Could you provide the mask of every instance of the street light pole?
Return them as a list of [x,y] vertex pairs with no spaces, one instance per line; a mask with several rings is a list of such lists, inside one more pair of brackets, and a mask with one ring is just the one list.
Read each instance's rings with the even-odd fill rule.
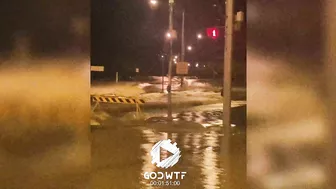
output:
[[162,87],[162,93],[164,93],[164,61],[165,59],[163,54],[161,57],[161,70],[162,68],[161,73]]
[[[185,52],[185,10],[183,10],[182,15],[182,29],[181,36],[182,34],[181,41],[181,62],[184,62]],[[184,78],[184,76],[181,76],[181,87],[183,86]]]
[[[172,77],[172,73],[173,49],[173,37],[172,37],[168,40],[170,40],[170,54],[169,61],[168,78],[168,84],[167,88],[168,92],[167,98],[168,96],[168,120],[171,121],[172,121],[172,106],[171,93]],[[173,30],[173,12],[174,0],[169,0],[169,32],[172,32]]]

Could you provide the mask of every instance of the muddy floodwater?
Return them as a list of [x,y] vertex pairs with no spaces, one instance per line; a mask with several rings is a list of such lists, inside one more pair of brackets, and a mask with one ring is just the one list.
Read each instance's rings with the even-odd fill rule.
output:
[[[93,136],[92,145],[92,188],[107,189],[140,189],[163,188],[208,189],[226,188],[225,184],[228,178],[226,168],[222,162],[222,160],[229,156],[231,169],[230,176],[232,185],[231,189],[236,189],[244,188],[246,180],[246,153],[245,126],[238,122],[232,130],[231,137],[231,152],[224,154],[222,145],[223,135],[221,130],[215,128],[180,130],[179,129],[166,131],[145,125],[125,125],[121,122],[107,124],[101,129],[96,129],[92,131]],[[174,144],[175,141],[181,152],[181,157],[175,166],[165,169],[159,168],[152,164],[151,151],[153,145],[159,141],[166,139],[171,139]],[[176,179],[148,179],[145,175],[146,171],[148,173],[169,172],[186,172],[185,177]],[[169,156],[169,152],[162,150],[161,155],[162,159]],[[183,122],[179,127],[184,127]],[[169,127],[168,123],[163,127]]]

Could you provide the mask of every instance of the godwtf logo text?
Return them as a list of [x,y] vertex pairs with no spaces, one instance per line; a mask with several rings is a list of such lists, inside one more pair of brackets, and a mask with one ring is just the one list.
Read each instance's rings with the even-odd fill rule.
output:
[[[168,168],[174,166],[178,161],[181,156],[180,153],[181,153],[179,148],[177,148],[177,143],[171,144],[171,140],[167,139],[169,140],[163,140],[156,143],[152,148],[151,152],[152,160],[152,164],[156,164],[157,167],[164,168]],[[173,154],[169,157],[161,161],[160,160],[160,152],[161,148],[162,148]]]

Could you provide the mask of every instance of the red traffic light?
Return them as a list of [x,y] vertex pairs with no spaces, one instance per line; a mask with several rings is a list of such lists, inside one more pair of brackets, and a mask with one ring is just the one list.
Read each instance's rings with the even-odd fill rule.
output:
[[219,36],[219,32],[218,28],[207,28],[207,36],[213,39],[217,39]]

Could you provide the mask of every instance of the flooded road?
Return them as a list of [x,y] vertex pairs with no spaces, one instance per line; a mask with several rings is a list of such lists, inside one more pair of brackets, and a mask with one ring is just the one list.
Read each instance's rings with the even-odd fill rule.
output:
[[[181,180],[180,188],[201,188],[200,186],[207,188],[219,188],[221,184],[220,176],[223,171],[219,166],[219,134],[215,132],[211,132],[207,133],[187,133],[185,134],[171,133],[171,141],[176,141],[182,152],[181,161],[170,171],[183,171],[187,172],[185,180]],[[143,151],[142,156],[143,163],[142,166],[142,172],[140,172],[141,188],[153,188],[151,185],[149,180],[144,179],[143,174],[145,172],[167,171],[156,167],[151,162],[150,152],[153,145],[158,141],[167,139],[170,134],[166,133],[156,133],[148,129],[142,131],[145,140],[141,147]]]
[[[223,136],[220,132],[220,129],[206,128],[202,130],[180,130],[165,132],[146,125],[128,125],[122,122],[115,121],[102,129],[93,130],[92,151],[92,188],[103,189],[138,189],[165,188],[206,189],[219,189],[223,188],[226,181],[226,168],[220,163],[224,156],[229,157],[232,169],[233,189],[243,188],[246,180],[246,156],[245,125],[236,125],[235,130],[232,134],[231,139],[231,152],[229,155],[221,153],[221,143]],[[171,139],[173,144],[175,141],[181,152],[181,157],[176,165],[168,169],[158,168],[151,163],[152,159],[150,153],[153,145],[159,141],[165,139]],[[144,175],[147,172],[186,172],[185,178],[164,186],[152,183],[153,179],[146,179]],[[243,109],[235,109],[234,114],[244,114]],[[162,150],[161,157],[169,157],[167,151]],[[215,117],[220,117],[221,112],[214,111]],[[183,123],[177,123],[180,128],[184,127]],[[166,123],[164,127],[170,127]],[[178,115],[185,115],[185,112]],[[159,181],[155,178],[154,181]]]

